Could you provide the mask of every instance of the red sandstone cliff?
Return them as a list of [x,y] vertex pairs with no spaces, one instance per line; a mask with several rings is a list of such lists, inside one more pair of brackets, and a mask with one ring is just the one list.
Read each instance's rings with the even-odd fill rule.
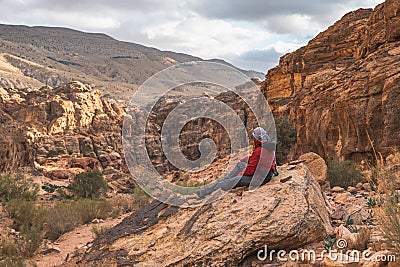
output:
[[294,152],[295,156],[310,151],[316,152],[326,158],[339,157],[359,161],[373,158],[374,150],[385,155],[400,147],[400,125],[399,121],[400,107],[400,2],[396,0],[389,0],[372,10],[361,9],[347,14],[340,20],[312,40],[305,46],[281,58],[279,65],[268,72],[263,89],[276,115],[290,114],[296,125],[298,143]]

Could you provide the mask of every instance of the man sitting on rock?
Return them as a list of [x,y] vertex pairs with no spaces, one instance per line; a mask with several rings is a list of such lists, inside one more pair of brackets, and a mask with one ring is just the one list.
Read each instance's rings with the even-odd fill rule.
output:
[[263,185],[270,181],[273,175],[278,175],[275,157],[276,142],[271,140],[266,131],[262,127],[258,127],[253,130],[252,135],[254,139],[254,149],[250,157],[246,157],[240,160],[230,174],[214,185],[210,188],[200,189],[195,192],[201,197],[202,197],[220,188],[225,191],[238,187],[248,187],[250,184],[253,178],[257,179],[256,184],[259,185]]

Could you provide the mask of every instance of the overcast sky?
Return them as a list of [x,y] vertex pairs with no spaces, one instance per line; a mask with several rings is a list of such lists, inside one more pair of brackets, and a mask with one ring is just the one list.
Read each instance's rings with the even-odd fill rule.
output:
[[235,0],[111,0],[0,0],[0,23],[51,26],[61,26],[91,32],[102,32],[110,35],[116,39],[133,42],[166,50],[186,53],[206,59],[221,58],[242,68],[258,70],[264,72],[277,64],[280,56],[305,44],[318,33],[339,19],[348,12],[360,8],[373,8],[384,0]]

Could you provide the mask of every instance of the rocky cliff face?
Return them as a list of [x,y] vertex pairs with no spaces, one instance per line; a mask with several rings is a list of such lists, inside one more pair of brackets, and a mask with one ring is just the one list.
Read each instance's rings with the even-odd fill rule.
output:
[[32,89],[3,89],[0,98],[0,139],[1,151],[0,172],[13,172],[17,167],[33,166],[44,172],[45,176],[56,179],[66,179],[72,177],[74,173],[96,169],[102,170],[111,179],[115,174],[119,179],[126,169],[123,163],[123,157],[121,141],[121,130],[124,113],[123,109],[116,104],[101,98],[99,92],[79,82],[74,82],[57,88],[45,87],[38,90]]
[[399,120],[400,108],[398,104],[400,100],[400,2],[395,0],[389,0],[372,10],[359,9],[346,15],[340,20],[312,40],[304,47],[282,57],[278,66],[268,72],[263,89],[276,115],[289,114],[296,124],[298,144],[295,149],[294,156],[311,151],[315,152],[326,158],[340,157],[357,161],[374,159],[374,150],[385,155],[400,147],[400,127]]

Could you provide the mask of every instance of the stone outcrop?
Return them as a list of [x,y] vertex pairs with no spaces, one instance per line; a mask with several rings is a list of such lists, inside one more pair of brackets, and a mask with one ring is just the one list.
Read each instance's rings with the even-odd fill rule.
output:
[[31,166],[44,170],[44,175],[54,179],[69,179],[74,176],[67,169],[73,169],[73,173],[97,169],[109,174],[128,173],[123,163],[123,156],[121,140],[121,131],[124,113],[123,109],[116,104],[101,98],[100,93],[79,82],[73,82],[57,88],[43,87],[38,90],[29,88],[25,89],[2,89],[2,96],[0,100],[0,141],[1,151],[0,172],[14,172],[18,167]]
[[281,58],[279,65],[268,72],[263,89],[276,115],[289,115],[295,121],[297,132],[297,143],[294,156],[313,151],[327,159],[338,157],[358,162],[375,159],[374,150],[385,157],[400,146],[399,108],[400,74],[400,3],[395,0],[388,0],[373,9],[361,9],[347,14],[340,20],[310,41],[307,45]]
[[274,177],[272,181],[253,192],[239,189],[229,193],[219,200],[208,205],[195,208],[180,209],[156,202],[124,219],[120,224],[110,230],[102,237],[97,240],[78,265],[83,266],[120,266],[124,265],[147,266],[203,266],[212,264],[214,266],[235,266],[267,245],[269,249],[293,249],[312,242],[321,240],[332,231],[325,200],[321,192],[321,188],[306,166],[300,163],[294,170],[282,170],[280,177]]

